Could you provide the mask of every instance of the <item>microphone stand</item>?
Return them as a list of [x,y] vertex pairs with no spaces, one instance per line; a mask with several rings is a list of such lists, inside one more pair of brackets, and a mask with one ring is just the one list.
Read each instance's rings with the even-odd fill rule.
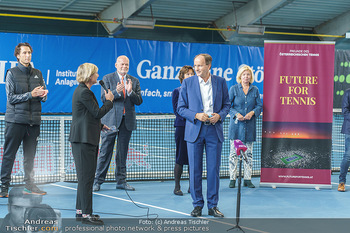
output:
[[242,169],[242,156],[246,161],[246,157],[244,154],[243,150],[240,150],[239,165],[239,170],[238,187],[237,197],[236,212],[236,225],[233,227],[227,230],[228,231],[235,229],[239,229],[240,230],[244,233],[246,232],[239,226],[240,212],[240,207],[241,195],[241,191],[242,175],[241,177]]

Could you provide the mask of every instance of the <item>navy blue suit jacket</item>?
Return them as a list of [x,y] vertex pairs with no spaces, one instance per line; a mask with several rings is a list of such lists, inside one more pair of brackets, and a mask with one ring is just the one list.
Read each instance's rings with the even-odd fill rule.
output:
[[[198,77],[197,75],[188,78],[183,80],[178,103],[178,114],[186,119],[185,136],[185,140],[189,142],[195,142],[198,137],[200,130],[202,126],[202,122],[196,119],[195,118],[195,114],[203,112],[203,106],[200,89]],[[221,118],[215,125],[216,131],[219,139],[222,143],[224,141],[223,128],[223,122],[225,118],[229,112],[230,106],[229,96],[226,81],[225,79],[215,75],[211,75],[212,86],[213,102],[213,111],[221,116]]]
[[179,88],[174,89],[172,93],[172,104],[174,113],[176,117],[174,123],[174,125],[175,127],[182,126],[184,127],[186,122],[186,119],[185,119],[178,114],[177,110],[179,95],[179,93],[181,89],[181,87],[177,87]]

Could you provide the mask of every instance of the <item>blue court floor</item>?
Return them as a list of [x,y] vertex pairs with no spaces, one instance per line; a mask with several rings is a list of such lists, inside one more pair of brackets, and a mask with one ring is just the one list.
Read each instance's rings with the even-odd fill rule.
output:
[[[347,192],[337,192],[338,178],[338,174],[332,176],[332,189],[325,189],[277,188],[259,187],[259,178],[253,178],[252,181],[256,186],[254,190],[242,186],[240,217],[241,221],[245,219],[340,219],[350,219],[350,185],[346,186]],[[173,195],[174,181],[143,181],[141,182],[128,182],[137,190],[128,192],[115,189],[115,183],[104,183],[99,192],[95,192],[93,201],[94,213],[98,214],[104,219],[116,219],[114,218],[133,219],[147,218],[194,219],[189,215],[193,208],[190,194],[184,192],[184,196],[177,196]],[[38,186],[49,193],[43,197],[42,203],[50,205],[52,208],[60,211],[62,218],[74,218],[75,214],[76,183],[52,183]],[[236,209],[237,188],[232,189],[228,188],[229,179],[221,179],[220,190],[219,209],[225,215],[225,219],[230,219],[231,223],[227,227],[235,225]],[[4,218],[8,212],[7,207],[7,198],[0,198],[0,218]],[[214,221],[220,220],[207,215],[207,207],[205,206],[203,210],[203,217]],[[188,187],[188,180],[183,180],[181,184],[182,186],[182,191],[187,191]],[[206,180],[203,180],[203,193],[205,198]]]

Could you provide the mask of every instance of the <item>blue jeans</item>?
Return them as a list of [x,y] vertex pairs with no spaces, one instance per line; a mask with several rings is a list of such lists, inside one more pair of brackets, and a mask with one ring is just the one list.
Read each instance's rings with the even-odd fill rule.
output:
[[339,183],[343,182],[346,183],[346,177],[350,164],[350,136],[349,134],[345,134],[345,151],[342,162],[341,163],[340,168]]

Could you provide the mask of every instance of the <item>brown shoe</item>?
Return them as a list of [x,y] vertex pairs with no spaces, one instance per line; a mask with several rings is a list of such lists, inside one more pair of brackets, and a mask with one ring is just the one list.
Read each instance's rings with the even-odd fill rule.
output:
[[338,191],[343,192],[345,192],[345,183],[341,182],[342,183],[339,183],[338,187]]

